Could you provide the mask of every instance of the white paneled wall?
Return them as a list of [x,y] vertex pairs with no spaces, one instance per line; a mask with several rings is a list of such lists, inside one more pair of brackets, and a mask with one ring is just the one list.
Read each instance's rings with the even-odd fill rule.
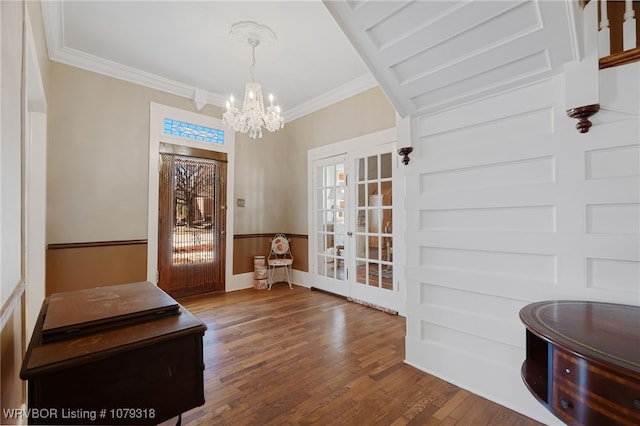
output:
[[640,146],[639,93],[628,88],[637,87],[640,68],[632,64],[631,71],[602,73],[603,110],[589,133],[579,134],[565,112],[564,81],[562,76],[439,113],[414,119],[414,153],[406,172],[408,296],[407,315],[407,363],[544,422],[559,423],[526,390],[519,375],[525,353],[525,333],[517,312],[529,302],[550,299],[585,299],[640,304]]

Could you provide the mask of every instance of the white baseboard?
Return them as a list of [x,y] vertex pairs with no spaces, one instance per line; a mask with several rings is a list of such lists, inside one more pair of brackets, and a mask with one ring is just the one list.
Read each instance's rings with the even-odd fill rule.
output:
[[[233,275],[232,281],[226,284],[225,291],[228,292],[253,288],[253,282],[254,276],[253,272],[248,272],[246,273]],[[292,283],[302,287],[310,288],[308,275],[308,272],[300,271],[294,269],[292,272]]]
[[426,373],[439,378],[484,398],[548,425],[564,425],[561,421],[545,409],[533,396],[529,394],[518,372],[514,372],[489,360],[482,359],[446,346],[413,339],[406,336],[407,356],[406,363]]

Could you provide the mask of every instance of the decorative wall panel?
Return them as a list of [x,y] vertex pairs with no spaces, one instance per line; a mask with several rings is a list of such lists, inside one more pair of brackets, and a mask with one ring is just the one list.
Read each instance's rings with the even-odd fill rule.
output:
[[630,176],[638,176],[640,173],[640,146],[636,145],[628,145],[619,147],[590,150],[585,153],[585,160],[586,176],[587,180],[612,178]]
[[[520,367],[524,359],[525,333],[517,311],[529,302],[552,299],[583,299],[640,304],[640,122],[637,111],[621,112],[636,94],[622,90],[607,95],[613,100],[587,135],[580,135],[563,112],[564,80],[559,77],[413,120],[415,150],[406,175],[407,201],[407,362],[481,395],[549,424],[556,420],[528,393],[520,378]],[[610,80],[605,86],[613,91],[625,85]]]
[[494,207],[443,209],[425,209],[420,212],[420,230],[467,230],[471,231],[486,230],[533,232],[555,232],[556,224],[555,206],[528,206],[522,207],[510,206],[508,207]]
[[590,234],[640,234],[640,203],[614,203],[610,204],[586,204],[586,232]]
[[609,291],[628,292],[631,294],[637,294],[640,290],[640,261],[634,260],[604,259],[598,258],[586,258],[586,282],[588,287],[601,289]]
[[481,165],[460,169],[436,171],[422,174],[420,179],[421,185],[421,192],[436,191],[449,191],[467,189],[477,189],[497,187],[514,186],[537,183],[551,183],[555,180],[554,167],[554,159],[551,155],[544,157]]

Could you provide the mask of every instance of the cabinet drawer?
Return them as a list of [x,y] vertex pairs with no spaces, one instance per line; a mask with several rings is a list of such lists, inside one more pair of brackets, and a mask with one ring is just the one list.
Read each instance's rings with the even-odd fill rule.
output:
[[[615,424],[640,424],[640,378],[622,371],[618,371],[603,367],[559,350],[554,350],[553,363],[553,370],[554,380],[570,392],[583,398],[586,404],[594,410],[600,411],[610,417],[620,419]],[[561,400],[556,402],[561,405]]]
[[584,412],[586,408],[580,398],[576,395],[569,392],[560,383],[554,383],[553,388],[553,394],[551,404],[554,412],[564,421],[569,424],[578,424],[576,423],[584,424],[584,421],[577,421],[578,418],[584,420]]
[[620,425],[627,426],[634,426],[634,423],[619,417],[610,417],[610,413],[603,407],[593,405],[580,394],[575,392],[559,383],[554,383],[552,407],[555,414],[566,423],[570,425],[581,426],[616,426]]

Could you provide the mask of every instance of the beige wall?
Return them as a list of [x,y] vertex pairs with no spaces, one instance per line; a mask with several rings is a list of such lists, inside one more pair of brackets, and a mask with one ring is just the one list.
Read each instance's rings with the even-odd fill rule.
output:
[[[51,61],[50,72],[47,177],[48,181],[47,244],[142,239],[147,237],[148,148],[149,140],[149,102],[155,102],[195,112],[195,107],[190,100]],[[220,109],[208,105],[200,112],[212,116],[219,115]]]
[[289,207],[282,208],[281,201],[285,192],[289,190],[289,184],[291,180],[289,168],[290,162],[288,149],[282,147],[287,145],[287,134],[283,130],[274,133],[264,132],[262,139],[251,139],[245,134],[236,134],[236,141],[235,184],[234,188],[236,200],[227,200],[231,203],[236,203],[237,199],[245,199],[245,207],[235,207],[234,226],[234,234],[249,234],[282,232],[286,227]]
[[[51,61],[50,73],[47,177],[48,181],[47,244],[142,239],[147,237],[147,212],[149,113],[149,102],[155,102],[191,111],[196,109],[190,100]],[[235,182],[236,198],[245,198],[246,208],[236,208],[234,234],[282,232],[306,234],[307,153],[308,149],[395,126],[395,112],[380,89],[375,88],[288,123],[277,133],[265,132],[263,138],[254,140],[243,134],[236,137]],[[220,117],[222,110],[208,105],[200,113]]]
[[[154,102],[196,112],[191,100],[51,61],[48,65],[48,101],[49,105],[47,167],[47,244],[64,244],[142,240],[147,238],[149,112],[149,103]],[[236,134],[234,189],[236,199],[245,199],[245,208],[235,207],[234,235],[266,235],[282,232],[307,236],[307,150],[395,126],[395,111],[379,88],[374,88],[288,123],[276,133],[264,132],[263,138],[254,140],[243,134]],[[58,259],[72,251],[67,249],[47,252],[47,293],[64,290],[71,281],[90,276],[92,283],[113,284],[118,282],[107,275],[96,277],[94,268],[86,269],[100,260],[75,262],[83,256]],[[245,265],[255,254],[240,250],[233,264]],[[207,105],[200,113],[220,118],[223,109]],[[301,238],[296,249],[306,254],[306,238]],[[114,258],[129,259],[124,251],[118,251]],[[81,247],[86,256],[99,251]]]
[[389,128],[395,126],[395,111],[379,88],[374,88],[285,124],[284,129],[272,134],[265,133],[262,139],[250,140],[243,134],[236,138],[236,167],[235,184],[236,198],[245,198],[246,208],[236,208],[235,234],[244,234],[268,232],[283,232],[297,234],[308,234],[307,225],[307,153],[309,149]]

